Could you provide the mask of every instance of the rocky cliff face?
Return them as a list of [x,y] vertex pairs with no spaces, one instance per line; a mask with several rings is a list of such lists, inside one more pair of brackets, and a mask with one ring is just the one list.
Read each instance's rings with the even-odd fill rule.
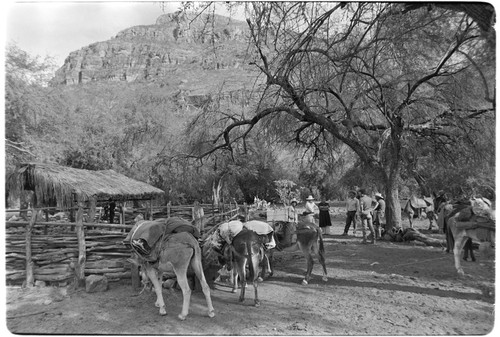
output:
[[[214,71],[228,73],[228,79],[232,77],[231,73],[236,70],[245,72],[243,68],[250,70],[247,66],[247,28],[245,23],[218,16],[212,21],[205,14],[194,19],[185,14],[174,13],[161,15],[155,24],[146,26],[135,26],[119,32],[115,37],[107,41],[97,42],[72,53],[67,57],[64,64],[56,73],[50,85],[72,85],[88,83],[93,81],[104,82],[124,81],[129,82],[164,82],[168,85],[177,84],[180,89],[189,82],[197,82],[209,80]],[[192,88],[196,88],[196,84],[192,83]]]

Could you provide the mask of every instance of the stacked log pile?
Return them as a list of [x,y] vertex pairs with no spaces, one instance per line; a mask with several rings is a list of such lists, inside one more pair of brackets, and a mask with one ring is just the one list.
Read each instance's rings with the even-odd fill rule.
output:
[[85,234],[86,246],[86,254],[85,275],[95,274],[107,276],[108,281],[115,281],[120,279],[131,278],[130,263],[126,261],[131,255],[130,251],[122,242],[128,233],[116,232],[108,232],[90,231]]
[[[34,275],[36,280],[56,282],[66,281],[72,279],[74,274],[72,266],[78,255],[78,245],[76,235],[68,235],[60,234],[58,235],[37,235],[33,236],[31,241],[32,257],[34,264]],[[7,282],[16,283],[22,283],[26,277],[26,244],[25,235],[18,232],[11,233],[6,232],[6,276]]]
[[[31,240],[32,254],[32,259],[34,263],[34,278],[37,280],[56,283],[70,281],[75,277],[74,270],[78,257],[78,241],[75,232],[53,234],[48,235],[34,233]],[[98,231],[88,231],[85,235],[86,258],[85,275],[96,274],[106,276],[110,282],[131,277],[130,263],[126,261],[130,256],[130,252],[122,243],[127,234],[122,232]],[[22,284],[26,278],[26,237],[19,227],[14,230],[9,230],[6,234],[6,282],[13,284]]]

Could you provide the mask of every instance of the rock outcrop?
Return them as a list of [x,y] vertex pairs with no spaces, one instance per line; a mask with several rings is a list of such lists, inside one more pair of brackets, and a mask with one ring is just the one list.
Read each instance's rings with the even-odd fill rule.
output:
[[51,82],[52,86],[82,84],[95,81],[100,82],[113,82],[117,81],[136,82],[154,82],[172,78],[174,82],[183,80],[181,73],[218,70],[238,69],[249,62],[245,60],[247,47],[247,28],[245,23],[220,16],[209,18],[206,14],[191,18],[185,13],[162,14],[153,25],[131,27],[120,32],[113,38],[107,41],[97,42],[73,52],[67,57],[63,66],[58,70]]

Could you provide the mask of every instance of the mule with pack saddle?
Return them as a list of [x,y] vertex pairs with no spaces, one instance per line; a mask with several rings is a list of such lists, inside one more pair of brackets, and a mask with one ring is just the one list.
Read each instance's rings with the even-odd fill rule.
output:
[[154,287],[157,298],[155,305],[159,308],[160,315],[166,315],[165,304],[162,293],[161,275],[165,272],[174,272],[178,283],[182,291],[183,297],[182,312],[177,316],[184,321],[189,312],[190,300],[192,291],[189,285],[187,275],[189,267],[193,270],[200,283],[206,301],[209,317],[214,317],[215,313],[212,303],[209,287],[204,276],[202,262],[202,253],[198,242],[199,230],[187,221],[181,218],[172,217],[165,219],[159,219],[152,221],[138,220],[123,243],[135,253],[136,258],[129,261],[141,266],[141,276],[149,278]]
[[[448,200],[446,194],[442,191],[437,193],[433,193],[434,205],[435,212],[437,216],[437,223],[440,231],[445,234],[446,244],[446,253],[453,252],[454,246],[454,240],[450,230],[448,228],[445,218],[449,216],[449,205],[447,210],[445,213],[444,209],[445,205],[453,204],[457,205],[466,203],[464,204],[470,205],[470,200],[461,201],[457,200],[453,201]],[[473,243],[471,238],[467,238],[463,248],[463,260],[467,261],[470,255],[472,261],[475,262],[476,261],[474,253],[474,249],[478,248],[479,244]]]
[[429,230],[432,230],[433,221],[437,221],[437,217],[435,213],[434,205],[434,201],[432,197],[428,197],[418,198],[416,196],[412,195],[403,208],[404,213],[406,213],[409,220],[410,228],[413,228],[413,220],[416,215],[420,221],[425,215],[429,221]]
[[461,264],[461,253],[464,247],[470,240],[480,244],[479,249],[488,254],[490,254],[495,245],[495,213],[491,206],[491,202],[485,198],[471,198],[473,199],[444,203],[440,208],[439,221],[446,230],[446,234],[447,246],[453,247],[455,267],[459,275],[465,275]]
[[202,248],[204,259],[208,264],[217,263],[221,266],[226,266],[226,268],[232,272],[232,293],[237,292],[238,280],[241,282],[241,288],[239,301],[243,303],[245,296],[245,289],[248,281],[252,282],[254,289],[254,302],[255,306],[260,306],[260,301],[258,297],[259,268],[262,263],[268,263],[266,251],[274,248],[276,244],[274,240],[273,230],[271,226],[265,222],[256,220],[245,221],[233,220],[218,225],[204,238]]
[[[321,229],[316,224],[299,220],[299,223],[279,221],[275,223],[275,235],[277,243],[276,250],[287,253],[301,251],[306,260],[306,271],[301,285],[308,285],[312,277],[312,273],[314,265],[314,257],[316,257],[321,265],[323,274],[322,279],[324,282],[328,281],[325,257],[325,251],[323,237]],[[269,255],[270,276],[273,274],[274,264],[272,251]],[[296,235],[296,242],[293,239]]]

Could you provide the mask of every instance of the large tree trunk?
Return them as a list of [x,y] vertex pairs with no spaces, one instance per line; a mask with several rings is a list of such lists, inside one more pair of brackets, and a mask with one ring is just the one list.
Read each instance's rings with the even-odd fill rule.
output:
[[388,181],[386,185],[385,194],[386,192],[386,230],[390,230],[394,227],[400,227],[402,222],[401,212],[401,208],[399,198],[398,186],[393,182],[392,184]]
[[401,147],[399,137],[391,135],[392,143],[389,144],[388,149],[388,155],[384,158],[386,159],[385,164],[382,164],[382,168],[385,185],[386,201],[386,230],[390,230],[395,227],[401,227],[402,220],[401,213],[401,208],[399,198],[399,188],[401,177],[400,175],[401,171]]

